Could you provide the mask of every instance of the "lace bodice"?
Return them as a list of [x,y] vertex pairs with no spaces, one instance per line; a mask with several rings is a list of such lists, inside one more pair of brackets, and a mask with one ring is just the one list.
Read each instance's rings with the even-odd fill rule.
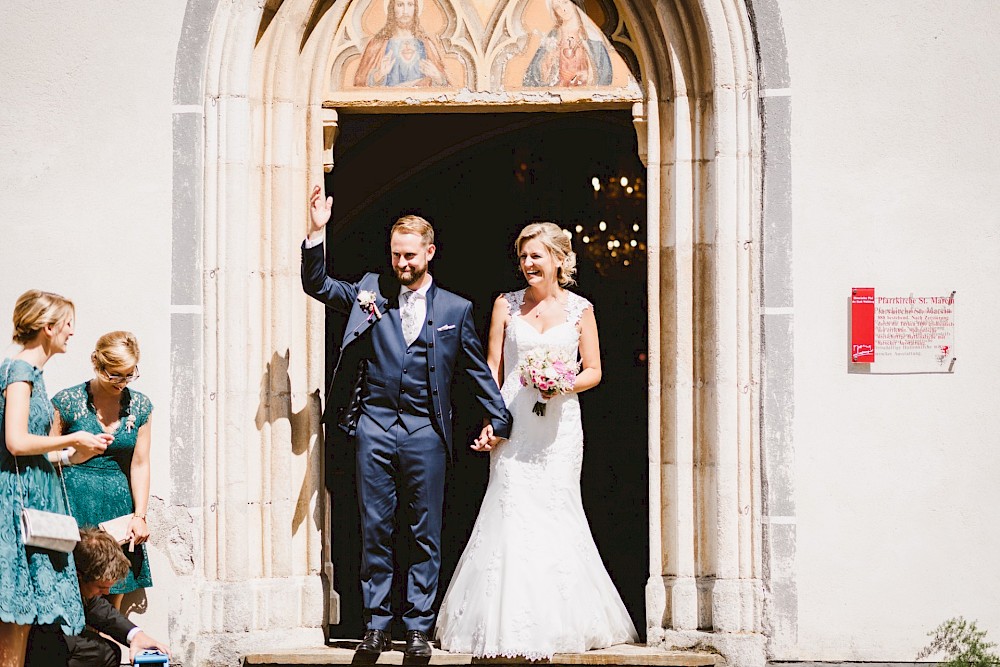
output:
[[540,333],[519,314],[524,302],[525,289],[517,291],[503,294],[508,303],[510,318],[506,329],[503,354],[504,358],[504,380],[501,392],[508,406],[517,392],[522,389],[517,375],[517,368],[525,353],[539,348],[549,350],[571,358],[577,356],[580,336],[579,323],[585,310],[593,306],[588,300],[571,292],[567,292],[566,311],[566,321]]
[[[80,525],[94,525],[134,511],[135,507],[129,479],[134,451],[137,445],[139,431],[149,420],[153,406],[149,397],[129,387],[121,396],[117,421],[105,428],[99,420],[88,392],[87,383],[82,383],[58,392],[51,400],[62,420],[64,433],[83,431],[98,434],[104,432],[112,435],[114,439],[105,452],[82,463],[65,468],[64,475],[72,511]],[[140,545],[134,551],[125,552],[132,565],[127,575],[111,588],[111,594],[127,593],[139,588],[151,587],[152,583],[145,545]]]
[[580,482],[584,446],[579,397],[575,392],[550,398],[542,416],[532,411],[538,396],[537,389],[520,385],[517,368],[526,353],[537,349],[571,358],[578,356],[580,318],[591,304],[580,296],[568,292],[566,321],[539,333],[520,315],[525,290],[505,294],[511,312],[504,340],[505,379],[501,392],[514,420],[509,438],[490,451],[490,480],[471,538],[460,560],[440,610],[436,632],[443,649],[489,658],[521,656],[533,660],[551,659],[555,653],[579,652],[637,640],[633,624],[600,558],[583,509]]
[[62,418],[65,434],[83,430],[96,434],[104,432],[114,435],[114,440],[105,453],[95,458],[131,458],[131,452],[135,448],[138,430],[148,421],[153,408],[151,401],[147,396],[133,389],[127,389],[128,394],[124,397],[127,402],[118,419],[109,430],[105,431],[88,399],[86,383],[81,384],[62,390],[53,397],[52,402]]

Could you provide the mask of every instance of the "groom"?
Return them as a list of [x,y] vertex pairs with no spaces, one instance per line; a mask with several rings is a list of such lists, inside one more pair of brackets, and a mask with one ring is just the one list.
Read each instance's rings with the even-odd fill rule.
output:
[[[441,520],[446,463],[452,448],[452,420],[451,389],[455,370],[465,371],[474,383],[475,394],[489,416],[475,446],[487,450],[509,435],[512,420],[486,363],[472,317],[470,302],[435,285],[427,268],[435,253],[433,228],[422,218],[409,215],[398,220],[390,232],[391,274],[367,274],[354,284],[327,275],[322,244],[333,197],[324,198],[318,185],[310,196],[310,229],[302,251],[302,282],[305,293],[348,316],[323,419],[329,423],[332,405],[340,407],[337,423],[354,441],[363,545],[361,576],[366,632],[356,652],[375,656],[391,647],[389,632],[394,613],[390,607],[393,570],[392,537],[394,521],[400,510],[399,525],[409,525],[413,546],[407,571],[406,596],[402,612],[408,657],[429,657],[432,651],[428,638],[435,620],[432,605],[436,596],[440,564]],[[354,378],[349,388],[343,380]]]

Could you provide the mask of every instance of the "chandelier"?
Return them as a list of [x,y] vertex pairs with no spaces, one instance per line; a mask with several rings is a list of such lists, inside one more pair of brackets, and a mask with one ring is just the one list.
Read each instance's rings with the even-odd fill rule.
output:
[[602,178],[595,175],[591,180],[593,199],[592,218],[587,220],[577,220],[570,224],[567,233],[578,242],[573,245],[591,261],[600,275],[609,277],[644,269],[646,260],[645,225],[646,208],[645,201],[644,179],[640,176],[618,174]]

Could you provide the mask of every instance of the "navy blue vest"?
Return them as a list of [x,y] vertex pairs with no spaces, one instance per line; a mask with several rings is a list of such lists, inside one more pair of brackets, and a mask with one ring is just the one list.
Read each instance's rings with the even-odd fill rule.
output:
[[362,403],[362,410],[386,431],[398,420],[409,433],[431,424],[431,400],[429,388],[427,326],[425,321],[420,328],[419,336],[400,358],[394,355],[376,354],[371,358],[367,373],[367,394]]

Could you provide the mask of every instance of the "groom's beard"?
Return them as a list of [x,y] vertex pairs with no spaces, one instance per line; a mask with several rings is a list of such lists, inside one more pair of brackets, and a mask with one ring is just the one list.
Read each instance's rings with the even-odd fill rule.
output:
[[408,287],[413,284],[421,280],[427,272],[427,267],[425,264],[423,267],[409,270],[401,270],[397,267],[393,267],[396,276],[401,285]]

